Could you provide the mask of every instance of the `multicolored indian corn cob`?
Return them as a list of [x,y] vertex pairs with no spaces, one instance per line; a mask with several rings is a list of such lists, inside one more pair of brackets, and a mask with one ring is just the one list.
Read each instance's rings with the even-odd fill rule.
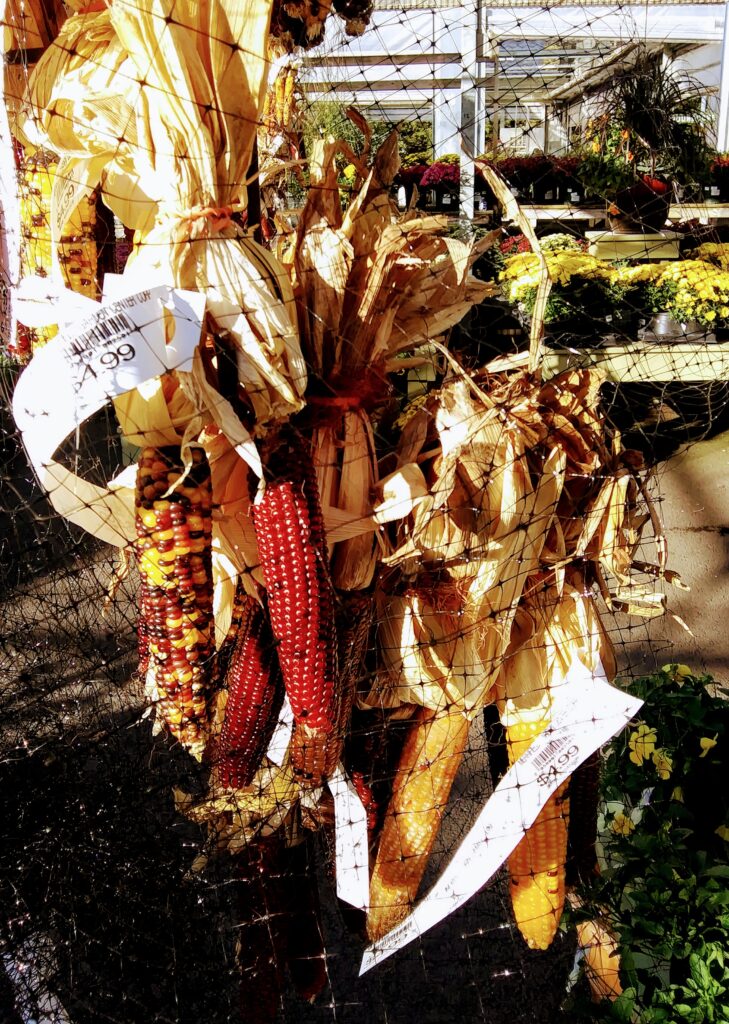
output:
[[216,755],[218,778],[223,788],[239,788],[249,785],[261,761],[269,743],[283,699],[283,685],[273,637],[265,608],[254,598],[244,594],[240,599],[241,611],[238,635],[225,677],[228,695],[224,718]]
[[[528,946],[533,949],[546,949],[552,942],[563,911],[565,896],[565,871],[569,806],[567,791],[568,779],[550,797],[531,826],[508,859],[512,907],[517,925]],[[514,721],[506,725],[507,744],[510,764],[514,764],[548,724],[544,719],[540,721]]]
[[407,916],[415,900],[452,786],[461,762],[468,735],[468,719],[462,712],[451,710],[436,712],[420,707],[414,716],[404,744],[389,806],[386,813],[370,887],[370,908],[367,920],[367,934],[373,942],[381,938]]
[[167,729],[195,756],[202,757],[205,741],[210,683],[213,664],[213,591],[211,561],[211,517],[212,493],[209,467],[203,449],[192,449],[193,466],[184,481],[179,483],[183,470],[179,449],[159,449],[150,447],[142,450],[139,457],[136,494],[137,556],[141,580],[141,615],[148,646],[149,668],[158,697],[158,709]]
[[337,645],[334,615],[334,591],[328,573],[325,534],[314,469],[309,454],[295,438],[285,438],[270,455],[266,465],[268,480],[262,499],[253,505],[253,519],[268,598],[270,619],[274,635],[279,644],[278,655],[286,689],[294,715],[295,727],[292,743],[292,765],[302,783],[318,787],[326,774],[332,771],[339,759],[342,741],[337,729],[340,707],[340,697],[337,682]]

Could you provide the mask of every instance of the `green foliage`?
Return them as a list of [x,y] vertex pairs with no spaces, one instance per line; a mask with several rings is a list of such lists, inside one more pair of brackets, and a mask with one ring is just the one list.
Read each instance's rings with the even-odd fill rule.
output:
[[312,144],[316,139],[331,136],[348,144],[355,154],[359,155],[364,149],[364,136],[346,115],[346,106],[339,102],[331,100],[313,102],[308,108],[303,119],[302,128],[302,136],[305,148],[307,154],[311,152]]
[[729,760],[729,691],[717,689],[711,677],[694,675],[684,666],[667,666],[660,672],[630,684],[627,688],[645,701],[638,719],[609,745],[602,779],[601,874],[580,894],[585,917],[601,916],[618,938],[626,990],[618,1002],[584,1005],[574,997],[568,1016],[570,1020],[629,1021],[635,1024],[729,1022],[729,790],[726,783]]
[[577,176],[588,192],[602,199],[609,200],[618,192],[630,186],[635,180],[634,169],[621,157],[614,154],[593,152],[585,154],[578,166],[576,172]]
[[404,167],[431,163],[433,154],[433,127],[429,121],[419,120],[401,122],[398,127],[399,133],[399,142],[401,162]]

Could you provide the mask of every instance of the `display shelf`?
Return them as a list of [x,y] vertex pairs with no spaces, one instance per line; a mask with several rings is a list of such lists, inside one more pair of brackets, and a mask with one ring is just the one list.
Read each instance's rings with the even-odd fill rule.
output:
[[620,233],[609,231],[586,231],[585,236],[588,243],[590,255],[605,260],[637,259],[644,260],[673,260],[680,257],[679,246],[682,235],[678,232],[666,230],[653,233]]
[[598,368],[604,372],[607,379],[617,383],[662,382],[682,381],[691,382],[729,380],[729,342],[680,343],[659,345],[637,342],[581,349],[561,348],[544,349],[542,367],[545,377],[550,377],[570,368],[579,367]]

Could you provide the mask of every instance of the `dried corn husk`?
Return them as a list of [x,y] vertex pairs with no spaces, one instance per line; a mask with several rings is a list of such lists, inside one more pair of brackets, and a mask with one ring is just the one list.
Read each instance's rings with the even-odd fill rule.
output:
[[[224,333],[237,356],[239,377],[260,425],[300,410],[306,375],[295,328],[293,298],[285,272],[269,252],[243,238],[224,210],[245,198],[245,182],[267,80],[266,29],[271,10],[267,0],[258,0],[244,9],[227,0],[177,4],[169,0],[140,0],[136,3],[116,4],[96,15],[75,15],[67,20],[61,37],[39,63],[31,79],[30,101],[37,114],[32,124],[53,149],[87,165],[101,177],[105,198],[125,223],[140,230],[140,242],[128,266],[130,281],[166,283],[205,291],[216,331]],[[212,409],[213,421],[226,428]]]

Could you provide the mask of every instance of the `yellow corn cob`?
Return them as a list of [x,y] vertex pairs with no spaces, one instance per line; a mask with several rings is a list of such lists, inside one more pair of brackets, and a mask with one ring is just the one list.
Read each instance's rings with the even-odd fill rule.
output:
[[[54,167],[50,162],[43,159],[25,158],[22,163],[23,169],[19,200],[22,239],[20,255],[22,277],[35,275],[45,278],[51,274],[52,258],[50,220],[51,198]],[[57,333],[57,326],[29,328],[19,325],[18,353],[30,355],[30,350],[43,345]]]
[[609,1000],[614,1001],[621,995],[623,990],[619,979],[620,955],[615,940],[597,919],[578,923],[577,928],[578,943],[585,953],[585,974],[590,985],[593,1001]]
[[468,720],[460,711],[433,712],[421,706],[416,713],[409,730],[393,784],[393,791],[384,822],[370,889],[370,908],[367,920],[367,932],[372,941],[379,939],[406,917],[414,903],[453,783],[460,765],[468,734]]
[[[37,275],[44,278],[50,275],[52,267],[51,198],[57,167],[56,159],[42,154],[23,161],[23,178],[20,190],[20,212],[22,229],[21,270],[23,276]],[[59,262],[66,286],[90,298],[97,298],[96,196],[83,199],[72,212],[59,241],[58,254]],[[22,328],[22,332],[33,349],[43,345],[58,332],[56,326],[41,328]]]
[[[177,449],[145,448],[140,454],[137,479],[137,552],[141,581],[141,617],[147,633],[149,668],[158,695],[160,715],[167,729],[195,756],[201,757],[205,742],[208,708],[208,693],[213,661],[213,591],[211,565],[211,489],[209,468],[202,449],[193,449],[193,467],[185,482],[175,487],[182,470]],[[173,489],[169,496],[164,496],[171,485]]]
[[[517,925],[528,946],[533,949],[547,949],[552,942],[563,911],[565,896],[565,867],[567,851],[567,833],[569,805],[566,793],[568,779],[551,796],[508,860],[512,907]],[[547,720],[539,721],[517,721],[507,724],[506,733],[510,764],[515,763],[547,725]]]

